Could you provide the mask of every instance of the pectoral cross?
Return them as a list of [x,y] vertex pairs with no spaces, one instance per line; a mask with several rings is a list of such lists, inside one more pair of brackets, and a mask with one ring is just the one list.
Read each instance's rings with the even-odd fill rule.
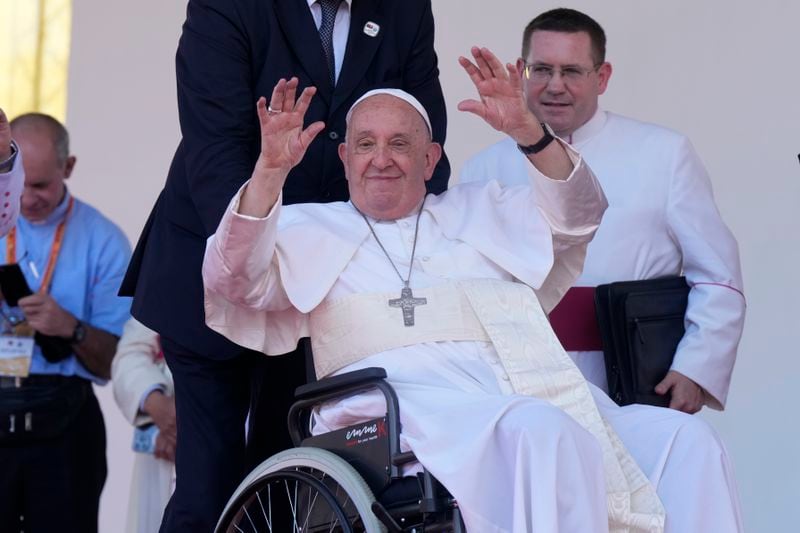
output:
[[415,298],[410,287],[406,286],[401,290],[400,298],[387,300],[390,307],[398,307],[402,309],[404,323],[406,327],[413,326],[415,322],[414,309],[417,306],[427,304],[427,298]]

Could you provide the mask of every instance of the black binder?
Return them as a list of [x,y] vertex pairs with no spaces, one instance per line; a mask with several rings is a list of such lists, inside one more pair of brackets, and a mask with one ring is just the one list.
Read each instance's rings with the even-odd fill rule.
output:
[[685,332],[684,321],[688,299],[689,287],[684,277],[675,276],[648,280],[617,282],[598,286],[595,293],[595,306],[603,347],[610,397],[621,406],[636,403],[668,407],[670,398],[668,394],[663,396],[656,394],[654,388],[665,376],[671,366],[677,346]]

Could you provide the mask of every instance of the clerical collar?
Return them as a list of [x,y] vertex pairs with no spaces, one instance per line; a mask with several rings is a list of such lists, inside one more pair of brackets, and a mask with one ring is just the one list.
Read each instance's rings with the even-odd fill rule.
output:
[[33,226],[44,226],[56,224],[62,220],[67,212],[71,196],[68,187],[65,186],[65,193],[63,199],[53,211],[45,219],[37,221],[30,221],[23,218],[27,223]]
[[571,145],[577,147],[597,135],[605,125],[607,118],[606,112],[598,107],[598,108],[592,118],[576,130],[569,136],[565,140]]
[[[379,219],[365,214],[362,216],[366,217],[370,224],[385,224],[398,223],[402,221],[416,218],[420,210],[423,206],[427,192],[421,201],[405,216],[397,219]],[[353,203],[350,199],[349,202],[356,212],[361,213],[361,212]]]

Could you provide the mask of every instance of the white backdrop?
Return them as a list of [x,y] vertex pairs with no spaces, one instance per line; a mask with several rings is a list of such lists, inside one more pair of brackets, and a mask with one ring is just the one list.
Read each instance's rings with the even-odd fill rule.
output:
[[[800,4],[790,0],[641,2],[637,0],[541,2],[515,0],[434,0],[440,68],[450,119],[447,148],[456,176],[466,157],[499,138],[470,116],[462,116],[454,106],[472,92],[455,59],[473,44],[486,45],[511,62],[519,55],[522,28],[538,12],[563,4],[586,11],[603,25],[609,37],[608,56],[615,69],[602,105],[608,109],[672,127],[690,136],[710,171],[720,209],[740,243],[749,313],[726,413],[703,412],[722,434],[735,461],[748,531],[795,531],[797,521],[790,518],[800,496],[800,473],[797,381],[800,376],[800,323],[795,312],[800,290],[791,276],[800,262],[796,205],[800,197],[800,171],[797,154],[800,149],[800,71],[798,67]],[[75,0],[67,121],[79,163],[70,187],[81,197],[96,205],[123,227],[133,244],[160,189],[179,136],[175,98],[173,60],[186,0]],[[124,518],[131,463],[130,430],[118,414],[108,387],[99,392],[108,424],[110,473],[101,507],[101,532],[119,532]]]

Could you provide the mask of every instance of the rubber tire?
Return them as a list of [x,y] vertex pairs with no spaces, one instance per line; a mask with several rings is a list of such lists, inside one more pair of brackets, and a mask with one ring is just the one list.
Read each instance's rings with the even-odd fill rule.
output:
[[254,469],[241,483],[227,503],[215,530],[215,533],[227,533],[230,524],[224,522],[231,511],[243,504],[238,501],[244,494],[270,474],[283,470],[298,467],[309,467],[322,472],[336,481],[349,497],[356,509],[368,533],[386,533],[387,529],[373,513],[371,507],[376,498],[364,480],[349,463],[332,452],[315,447],[297,447],[279,453],[266,460]]

